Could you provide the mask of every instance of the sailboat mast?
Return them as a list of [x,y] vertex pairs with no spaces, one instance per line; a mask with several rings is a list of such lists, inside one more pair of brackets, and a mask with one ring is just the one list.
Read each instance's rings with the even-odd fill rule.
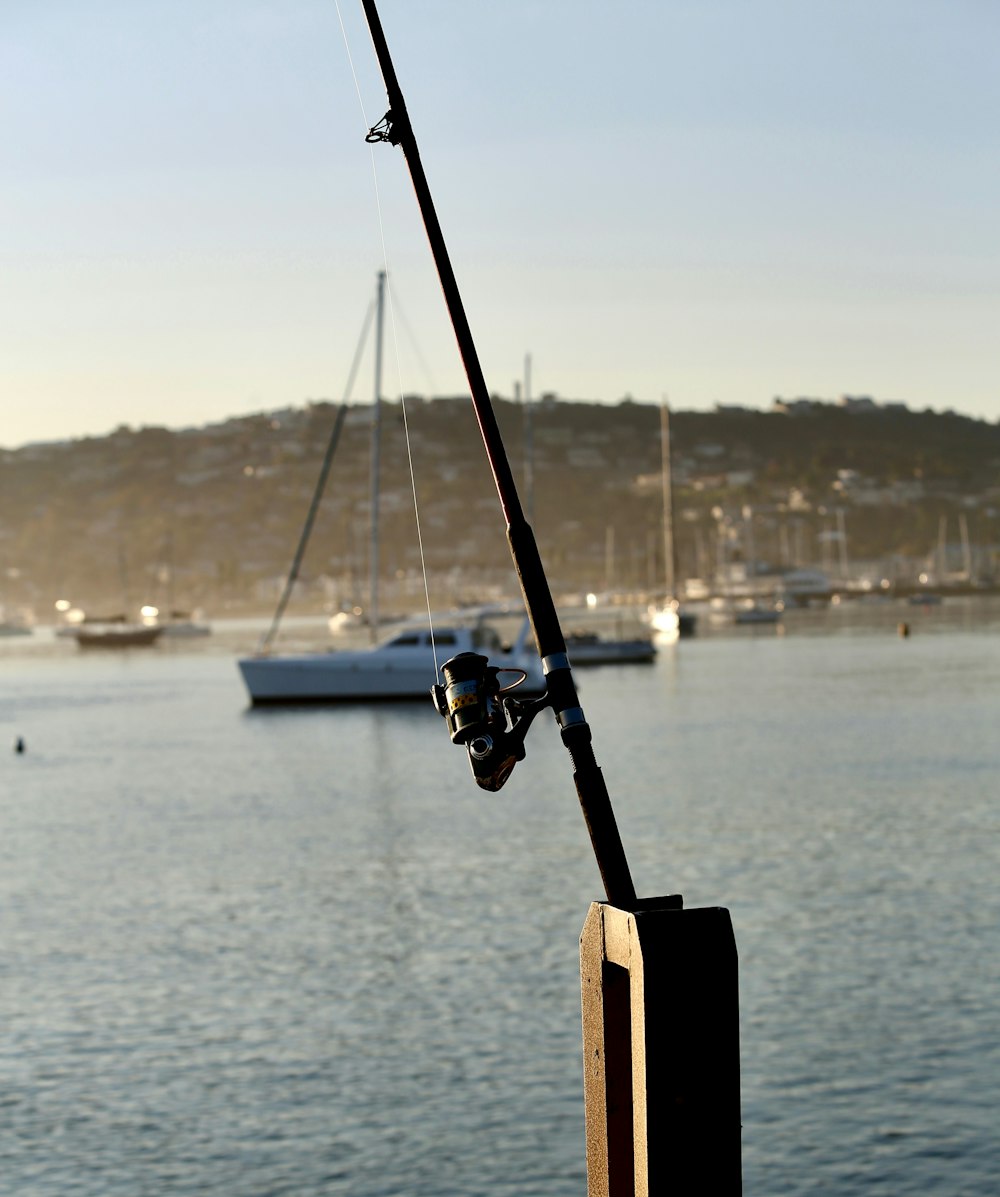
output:
[[959,518],[959,524],[962,548],[963,574],[963,580],[969,582],[972,578],[972,559],[968,523],[965,513],[960,513]]
[[128,565],[124,544],[120,541],[118,547],[118,561],[123,600],[127,620],[131,618],[131,598]]
[[673,527],[673,503],[671,461],[671,451],[668,403],[664,399],[661,403],[661,477],[663,516],[663,538],[665,582],[665,598],[668,603],[675,598],[676,576],[676,563]]
[[375,643],[378,638],[379,612],[379,574],[380,570],[379,525],[380,484],[382,357],[384,317],[384,295],[386,275],[384,271],[379,271],[377,278],[373,411],[371,438],[370,560],[369,607],[368,619],[371,643]]
[[937,584],[942,586],[945,580],[947,565],[947,516],[941,515],[939,519],[939,530],[937,552],[937,569],[938,573]]

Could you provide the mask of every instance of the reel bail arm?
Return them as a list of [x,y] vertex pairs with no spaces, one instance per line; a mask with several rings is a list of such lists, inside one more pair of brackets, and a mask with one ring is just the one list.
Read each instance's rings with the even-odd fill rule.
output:
[[517,672],[489,665],[488,657],[472,652],[462,652],[442,665],[444,683],[432,685],[431,694],[436,709],[447,720],[452,743],[465,745],[476,784],[491,792],[500,791],[517,762],[525,757],[524,740],[535,715],[550,704],[547,693],[536,700],[520,700],[507,693],[523,679],[506,688],[500,686],[499,675],[505,672]]

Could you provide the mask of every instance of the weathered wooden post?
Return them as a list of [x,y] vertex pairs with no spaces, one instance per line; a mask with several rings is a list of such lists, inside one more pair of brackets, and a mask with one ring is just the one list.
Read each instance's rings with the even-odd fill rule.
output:
[[741,1192],[736,949],[727,910],[683,910],[680,898],[637,899],[606,785],[592,749],[591,731],[579,700],[562,631],[538,549],[521,504],[409,119],[374,0],[361,0],[390,101],[388,112],[368,133],[368,141],[401,146],[405,156],[470,387],[470,394],[505,520],[509,546],[545,673],[546,694],[529,703],[508,695],[485,656],[462,653],[442,665],[444,683],[433,686],[435,705],[448,722],[453,742],[466,746],[477,785],[498,791],[524,753],[524,738],[534,716],[550,707],[572,761],[574,782],[608,900],[592,905],[581,940],[589,1197],[736,1197]]
[[639,900],[630,911],[597,901],[591,905],[580,940],[588,1197],[726,1197],[741,1193],[739,1034],[737,952],[729,912],[723,908],[684,909],[679,896]]

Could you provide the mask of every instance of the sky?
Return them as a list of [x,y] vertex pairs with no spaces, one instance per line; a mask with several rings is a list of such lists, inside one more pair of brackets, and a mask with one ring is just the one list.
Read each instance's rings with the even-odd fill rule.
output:
[[[863,395],[997,420],[1000,415],[997,324],[1000,313],[1000,6],[993,0],[701,0],[381,0],[379,10],[490,391],[511,396],[531,357],[531,393],[616,403],[625,397],[695,410],[731,403],[766,409],[775,397]],[[388,266],[392,299],[382,393],[462,394],[467,387],[401,150],[363,141],[388,106],[359,0],[263,0],[0,0],[0,446],[107,433],[119,425],[183,427],[343,395],[378,271]],[[366,358],[351,398],[369,403],[374,381]]]

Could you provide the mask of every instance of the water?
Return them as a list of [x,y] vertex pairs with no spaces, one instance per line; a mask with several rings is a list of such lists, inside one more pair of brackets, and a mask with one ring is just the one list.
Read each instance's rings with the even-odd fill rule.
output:
[[[385,1197],[578,1197],[585,1193],[577,938],[599,882],[563,751],[547,719],[530,731],[527,757],[500,796],[481,794],[430,705],[248,712],[232,654],[255,637],[237,626],[204,642],[107,656],[43,640],[0,646],[0,738],[25,737],[26,754],[0,753],[0,1192],[26,1197],[184,1194]],[[706,634],[662,652],[656,665],[581,672],[581,689],[640,895],[683,892],[687,905],[728,905],[740,949],[745,1193],[984,1196],[1000,1190],[995,1108],[1000,1095],[998,782],[1000,774],[1000,605],[968,602],[925,613],[899,607],[788,615],[785,628]],[[895,635],[899,618],[912,622],[911,639]]]

